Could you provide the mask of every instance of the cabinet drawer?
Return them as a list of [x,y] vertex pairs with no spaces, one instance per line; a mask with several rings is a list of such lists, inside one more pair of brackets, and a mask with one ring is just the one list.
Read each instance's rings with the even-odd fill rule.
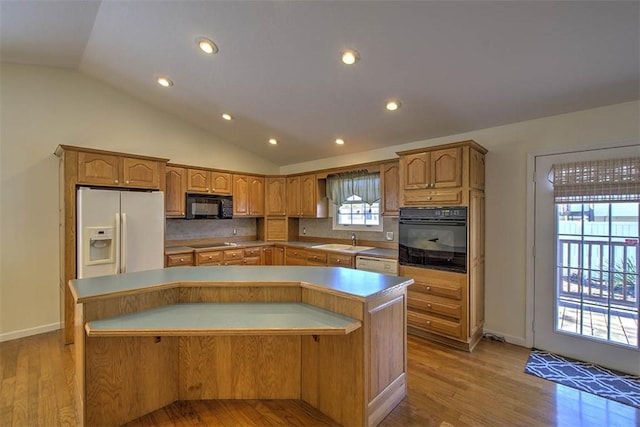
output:
[[408,307],[427,312],[457,319],[460,319],[461,315],[461,305],[449,299],[437,297],[409,291],[407,301]]
[[329,254],[327,257],[327,265],[334,266],[340,266],[344,267],[353,268],[353,257],[348,255],[334,254]]
[[166,262],[167,267],[182,266],[189,266],[193,265],[193,253],[185,253],[183,254],[177,254],[167,255]]
[[238,259],[240,260],[243,258],[244,250],[242,249],[236,249],[232,250],[227,250],[223,251],[223,259],[226,261]]
[[461,288],[457,286],[451,286],[442,284],[438,284],[427,282],[417,281],[408,287],[408,291],[417,292],[428,295],[435,295],[453,299],[460,300],[461,298]]
[[221,265],[223,258],[223,251],[210,251],[208,252],[200,252],[196,254],[196,265]]
[[299,249],[289,248],[285,249],[286,253],[286,257],[289,258],[294,258],[301,259],[306,261],[307,257],[307,251]]
[[261,265],[260,258],[259,256],[255,256],[251,257],[246,257],[242,260],[242,264],[245,265]]
[[309,264],[322,265],[326,265],[327,259],[327,253],[325,252],[306,251],[307,253],[307,261]]
[[454,205],[462,203],[462,194],[460,190],[432,190],[421,189],[417,190],[406,190],[404,193],[404,204],[416,206],[417,205],[442,204],[447,204]]
[[259,257],[261,252],[261,248],[259,247],[254,247],[250,248],[245,248],[244,251],[244,257]]
[[426,331],[443,335],[457,339],[461,339],[461,326],[460,322],[452,320],[447,320],[414,312],[408,309],[407,318],[407,325],[413,327],[421,329]]

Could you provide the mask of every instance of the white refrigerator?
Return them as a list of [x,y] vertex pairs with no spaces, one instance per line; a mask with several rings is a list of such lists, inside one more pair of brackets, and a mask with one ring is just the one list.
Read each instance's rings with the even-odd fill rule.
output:
[[77,278],[85,278],[164,268],[164,192],[157,191],[149,192],[106,190],[81,187],[77,191]]

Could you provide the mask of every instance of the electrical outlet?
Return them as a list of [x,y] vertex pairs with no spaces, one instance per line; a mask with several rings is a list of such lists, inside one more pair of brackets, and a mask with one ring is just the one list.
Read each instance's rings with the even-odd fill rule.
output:
[[302,232],[303,235],[306,235],[306,227],[303,227]]
[[235,228],[233,228],[233,234],[234,236],[237,235],[237,229]]
[[394,233],[392,231],[388,231],[387,233],[386,231],[386,240],[388,241],[392,241],[394,237]]

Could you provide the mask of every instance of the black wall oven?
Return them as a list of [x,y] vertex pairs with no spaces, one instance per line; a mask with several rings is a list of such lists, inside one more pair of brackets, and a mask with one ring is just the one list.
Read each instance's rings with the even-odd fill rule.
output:
[[418,208],[401,208],[399,219],[399,261],[400,265],[442,270],[462,273],[466,273],[467,263],[467,207],[442,207],[434,208],[420,207]]

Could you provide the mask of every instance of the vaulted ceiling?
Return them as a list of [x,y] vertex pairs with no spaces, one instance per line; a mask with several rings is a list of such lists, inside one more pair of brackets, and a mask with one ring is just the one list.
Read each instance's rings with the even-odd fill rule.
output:
[[[1,60],[5,62],[70,68],[85,73],[205,129],[214,135],[280,165],[357,152],[557,114],[640,99],[640,2],[600,1],[134,1],[0,1]],[[219,52],[209,56],[200,51],[195,41],[204,36],[216,44]],[[356,49],[361,59],[350,67],[340,61],[344,49]],[[388,112],[384,105],[390,99],[400,100],[401,108]],[[162,75],[171,79],[174,85],[163,89],[155,80]],[[223,113],[231,114],[233,121],[221,119]],[[278,145],[268,144],[269,138],[277,138]],[[346,142],[340,146],[333,142],[339,137]]]

